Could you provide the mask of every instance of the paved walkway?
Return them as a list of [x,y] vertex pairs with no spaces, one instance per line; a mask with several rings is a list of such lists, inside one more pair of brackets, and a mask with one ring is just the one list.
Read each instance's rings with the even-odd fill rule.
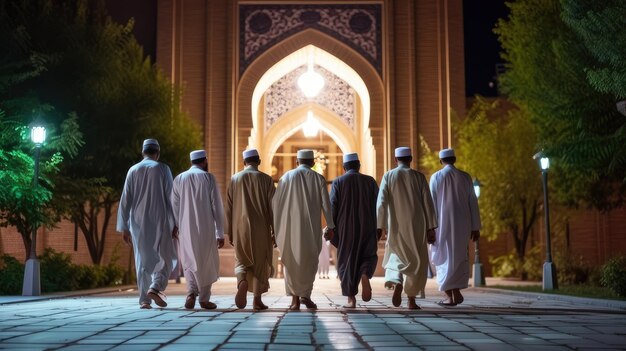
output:
[[3,298],[0,303],[0,349],[29,350],[204,350],[217,349],[256,350],[331,350],[335,349],[384,350],[540,350],[626,350],[626,302],[575,298],[540,294],[514,293],[482,288],[464,290],[465,303],[454,307],[442,307],[436,304],[441,298],[434,281],[429,279],[424,300],[418,300],[423,310],[415,311],[392,307],[390,291],[384,290],[382,278],[375,278],[372,283],[374,291],[373,299],[367,303],[360,301],[357,309],[342,309],[345,299],[340,293],[338,280],[317,280],[312,298],[318,305],[318,311],[286,312],[291,298],[284,296],[283,280],[271,280],[272,288],[263,298],[270,307],[269,311],[253,312],[249,307],[239,311],[234,307],[235,278],[223,278],[214,286],[212,299],[218,306],[218,310],[183,310],[185,294],[184,285],[172,284],[168,287],[168,307],[163,309],[139,310],[136,291],[121,291],[82,296],[46,296],[25,301],[21,298]]

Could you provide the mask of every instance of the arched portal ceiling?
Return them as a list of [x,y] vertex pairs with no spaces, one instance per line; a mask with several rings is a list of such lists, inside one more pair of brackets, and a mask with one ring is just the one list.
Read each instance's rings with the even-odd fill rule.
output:
[[369,125],[370,109],[370,97],[368,89],[363,80],[356,71],[344,62],[327,52],[319,48],[312,45],[308,45],[292,53],[275,64],[264,73],[256,85],[252,96],[251,107],[253,126],[255,128],[266,128],[258,125],[258,108],[262,98],[272,85],[299,68],[308,62],[310,56],[313,58],[313,63],[318,66],[331,73],[339,79],[348,84],[351,89],[358,94],[361,104],[363,123],[364,128]]
[[324,87],[318,96],[308,99],[299,88],[297,84],[298,78],[307,70],[307,66],[303,65],[274,82],[265,93],[264,100],[264,122],[265,130],[268,130],[280,118],[289,111],[298,106],[309,103],[314,103],[323,106],[332,111],[346,124],[353,130],[355,126],[356,100],[355,90],[346,82],[336,75],[320,66],[315,66],[314,70],[324,78],[325,83]]
[[381,20],[382,4],[372,4],[355,3],[351,4],[239,4],[239,70],[240,76],[256,58],[269,48],[294,34],[310,28],[324,33],[342,42],[355,50],[372,64],[380,75],[382,71],[382,25]]

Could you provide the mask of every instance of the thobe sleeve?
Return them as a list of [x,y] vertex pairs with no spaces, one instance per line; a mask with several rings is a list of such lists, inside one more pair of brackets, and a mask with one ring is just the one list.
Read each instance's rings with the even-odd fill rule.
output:
[[335,228],[329,196],[326,185],[325,177],[320,176],[320,184],[322,188],[321,195],[322,193],[322,207],[327,226],[330,230]]
[[220,239],[224,239],[224,209],[223,204],[219,190],[214,176],[212,174],[210,175],[212,184],[211,191],[211,205],[215,223],[216,227],[216,238]]
[[388,211],[387,212],[389,198],[387,178],[387,175],[384,175],[382,179],[378,194],[376,209],[377,207],[377,228],[382,229],[387,229],[388,223],[387,219]]
[[180,195],[178,186],[179,182],[177,180],[180,178],[176,179],[172,188],[171,197],[172,210],[174,215],[175,224],[178,228],[179,224],[179,219],[178,214],[179,216],[180,200]]
[[274,228],[273,218],[274,214],[273,207],[272,208],[273,201],[272,201],[276,191],[276,187],[274,185],[273,181],[270,177],[268,180],[267,201],[269,202],[266,204],[268,211],[269,215],[267,219],[268,223],[267,224],[269,228],[270,226]]
[[476,231],[481,229],[480,212],[479,214],[478,201],[476,195],[473,188],[473,185],[470,178],[469,184],[470,188],[468,191],[469,195],[470,218],[471,220],[471,230]]
[[273,228],[276,236],[278,237],[279,233],[279,218],[282,214],[280,212],[281,202],[280,204],[284,185],[284,182],[282,176],[279,180],[277,187],[271,202],[272,206],[272,210],[274,215],[273,218]]
[[[169,199],[171,195],[173,187],[173,177],[170,168],[167,166],[165,166],[165,182],[164,186],[165,190],[165,199]],[[166,208],[169,226],[170,230],[174,228],[176,222],[174,216],[171,201],[166,201]]]
[[[337,226],[339,225],[338,221],[339,203],[339,196],[340,198],[339,189],[339,182],[336,178],[332,183],[331,191],[330,195],[331,211],[332,211],[333,223]],[[331,244],[337,247],[339,240],[339,234],[340,233],[336,232],[331,240]]]
[[132,186],[133,180],[132,173],[129,171],[126,178],[122,194],[121,195],[118,207],[117,230],[119,232],[123,232],[129,230],[130,207],[132,203],[133,194],[132,193]]
[[437,173],[436,173],[431,176],[429,185],[430,189],[431,196],[434,204],[435,212],[438,216],[439,203],[438,205],[437,186],[437,181],[436,177]]
[[233,242],[232,223],[232,216],[233,196],[235,184],[235,177],[231,177],[231,182],[228,189],[227,196],[227,200],[225,206],[225,223],[224,234],[230,235],[230,241]]
[[421,184],[422,182],[421,191],[422,202],[426,221],[426,228],[430,230],[438,227],[437,220],[437,214],[434,205],[433,198],[430,191],[428,184],[424,175],[419,172],[420,180]]

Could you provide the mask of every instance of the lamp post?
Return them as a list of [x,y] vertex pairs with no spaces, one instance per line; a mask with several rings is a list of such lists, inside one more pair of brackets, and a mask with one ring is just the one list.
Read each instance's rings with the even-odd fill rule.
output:
[[[474,287],[482,286],[486,285],[484,273],[482,264],[480,263],[479,252],[479,238],[475,242],[475,254],[473,268]],[[482,185],[479,180],[475,178],[473,182],[474,191],[477,198],[479,198],[480,194],[480,189]]]
[[543,280],[542,287],[544,291],[558,289],[558,282],[556,276],[556,268],[552,260],[551,249],[550,224],[549,213],[548,190],[548,180],[549,158],[542,150],[533,156],[534,160],[538,160],[542,173],[542,178],[544,197],[545,224],[546,236],[546,261],[543,266]]
[[[30,253],[25,265],[22,296],[36,296],[41,295],[40,278],[40,264],[36,254],[36,240],[38,225],[38,223],[34,222],[33,227],[31,241]],[[39,165],[40,152],[42,144],[45,142],[46,136],[46,129],[40,121],[36,121],[31,124],[31,139],[35,145],[33,188],[34,189],[38,188]]]

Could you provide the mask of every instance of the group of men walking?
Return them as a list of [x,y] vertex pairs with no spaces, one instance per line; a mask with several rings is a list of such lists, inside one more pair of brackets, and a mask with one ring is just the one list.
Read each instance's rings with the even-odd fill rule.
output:
[[[342,293],[347,299],[346,308],[355,308],[360,283],[363,302],[372,299],[371,279],[376,268],[378,241],[386,236],[384,263],[385,286],[393,291],[392,304],[397,307],[402,304],[402,291],[408,296],[408,309],[417,309],[416,296],[425,289],[429,263],[428,244],[432,244],[432,261],[437,268],[437,282],[446,296],[441,305],[454,305],[464,302],[460,289],[467,288],[469,275],[468,242],[479,238],[480,220],[470,175],[453,167],[456,160],[453,149],[444,149],[439,153],[444,168],[432,175],[430,185],[422,173],[410,168],[412,157],[410,148],[400,147],[395,150],[396,167],[385,174],[379,188],[374,178],[360,173],[360,161],[356,153],[345,154],[342,161],[345,174],[334,180],[329,195],[325,178],[314,170],[314,151],[300,149],[297,154],[297,168],[286,172],[275,187],[272,178],[258,169],[261,162],[257,149],[243,151],[244,170],[232,176],[224,204],[214,176],[209,172],[205,150],[197,150],[190,153],[191,168],[173,179],[169,166],[158,162],[161,148],[155,139],[146,139],[143,144],[143,160],[129,169],[119,205],[117,230],[124,233],[124,241],[134,248],[140,308],[151,308],[152,300],[160,307],[168,306],[164,292],[177,257],[182,265],[188,292],[184,308],[193,309],[198,298],[201,309],[213,309],[218,307],[210,301],[212,284],[219,278],[219,248],[223,247],[225,233],[234,249],[237,283],[235,303],[238,308],[246,308],[248,291],[253,293],[253,310],[268,309],[262,300],[262,294],[268,291],[272,267],[273,247],[279,247],[284,271],[286,294],[292,297],[289,310],[299,310],[302,304],[309,309],[318,308],[311,298],[323,237],[337,248],[337,267]],[[322,230],[322,216],[327,226]]]

